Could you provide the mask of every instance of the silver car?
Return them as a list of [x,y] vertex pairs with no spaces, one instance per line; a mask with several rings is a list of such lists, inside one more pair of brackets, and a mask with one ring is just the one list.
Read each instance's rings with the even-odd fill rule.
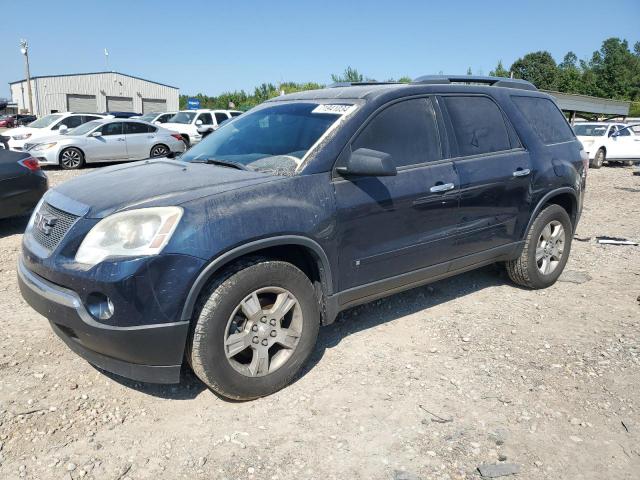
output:
[[140,160],[152,157],[164,157],[172,153],[184,153],[185,145],[180,134],[166,129],[160,126],[137,120],[108,118],[88,122],[71,130],[61,129],[59,135],[37,139],[37,143],[25,143],[25,149],[43,165],[59,165],[64,169],[80,169],[85,163]]

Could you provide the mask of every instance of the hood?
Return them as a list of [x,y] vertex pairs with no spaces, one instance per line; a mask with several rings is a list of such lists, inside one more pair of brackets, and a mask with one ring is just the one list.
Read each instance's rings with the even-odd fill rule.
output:
[[281,181],[283,177],[200,163],[190,163],[166,159],[155,159],[102,168],[99,170],[70,180],[57,187],[52,191],[85,206],[90,218],[102,218],[117,211],[143,207],[177,205],[199,198],[213,195],[263,182]]
[[55,134],[57,135],[39,136],[32,136],[31,138],[27,139],[26,144],[40,144],[56,142],[60,142],[66,140],[71,140],[71,139],[75,140],[83,138],[82,136],[65,135]]
[[195,128],[194,124],[172,123],[167,122],[160,125],[163,128],[170,130],[177,130],[189,128]]

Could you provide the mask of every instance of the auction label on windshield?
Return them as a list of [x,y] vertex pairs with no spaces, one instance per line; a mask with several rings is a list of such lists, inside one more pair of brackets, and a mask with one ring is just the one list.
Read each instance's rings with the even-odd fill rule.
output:
[[345,115],[353,111],[356,107],[356,105],[340,104],[322,104],[314,108],[311,113],[324,114],[328,114]]

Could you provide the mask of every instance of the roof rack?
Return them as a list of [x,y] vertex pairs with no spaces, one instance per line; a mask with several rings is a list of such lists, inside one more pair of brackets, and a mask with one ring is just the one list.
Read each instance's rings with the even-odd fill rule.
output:
[[484,84],[492,86],[530,90],[538,90],[532,83],[525,80],[501,77],[462,75],[458,76],[438,75],[427,75],[416,78],[412,83],[415,84],[449,84],[453,83],[476,84]]
[[400,84],[401,82],[384,81],[380,82],[376,81],[365,81],[361,82],[336,82],[328,86],[328,88],[333,88],[353,86],[359,86],[380,85],[387,85]]

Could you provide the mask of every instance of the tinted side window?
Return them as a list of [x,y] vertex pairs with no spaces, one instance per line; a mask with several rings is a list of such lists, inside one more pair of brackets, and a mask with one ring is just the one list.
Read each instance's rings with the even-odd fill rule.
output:
[[629,130],[631,129],[627,128],[623,127],[625,126],[618,126],[619,137],[620,136],[629,136],[631,135]]
[[231,116],[234,117],[238,116],[242,114],[242,112],[231,112]]
[[148,126],[144,124],[135,122],[126,122],[125,125],[125,133],[128,134],[137,134],[148,133],[149,131]]
[[174,115],[172,114],[165,114],[161,116],[155,121],[159,121],[161,123],[165,123]]
[[212,117],[211,114],[207,113],[202,113],[198,118],[198,120],[202,121],[202,124],[207,125],[212,125],[213,123]]
[[519,96],[512,96],[512,100],[540,139],[545,144],[550,144],[564,142],[574,140],[574,135],[572,130],[565,118],[558,108],[551,100],[543,98]]
[[459,155],[464,156],[502,151],[511,149],[511,145],[508,130],[502,112],[492,100],[486,97],[457,96],[443,97],[451,121],[458,147]]
[[101,118],[102,117],[92,116],[82,116],[83,120],[82,123],[85,123],[93,120],[97,120]]
[[56,130],[58,130],[61,125],[65,125],[70,129],[74,128],[82,124],[82,117],[80,116],[71,116],[66,118],[61,121],[55,126],[51,129]]
[[228,119],[229,117],[225,114],[220,112],[216,112],[215,114],[216,122],[219,124]]
[[103,126],[102,129],[102,136],[120,135],[123,133],[123,123],[121,122],[113,122],[115,123],[110,123]]
[[442,157],[435,115],[431,101],[427,99],[413,99],[393,104],[376,115],[373,119],[360,133],[352,145],[352,149],[365,148],[384,152],[390,154],[397,167],[422,163],[441,159]]

